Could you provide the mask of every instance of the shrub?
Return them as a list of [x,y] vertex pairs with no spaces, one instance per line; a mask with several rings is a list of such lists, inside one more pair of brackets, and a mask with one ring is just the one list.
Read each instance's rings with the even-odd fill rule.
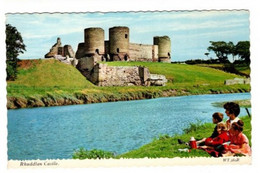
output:
[[83,148],[79,148],[81,149],[76,150],[73,154],[72,158],[75,159],[81,159],[79,160],[88,159],[102,159],[102,158],[104,159],[113,158],[115,157],[114,153],[107,151],[99,150],[95,149],[91,150],[87,150]]
[[183,128],[184,133],[190,133],[196,131],[203,126],[203,124],[201,120],[197,120],[197,122],[195,123],[190,123],[188,127],[184,129]]

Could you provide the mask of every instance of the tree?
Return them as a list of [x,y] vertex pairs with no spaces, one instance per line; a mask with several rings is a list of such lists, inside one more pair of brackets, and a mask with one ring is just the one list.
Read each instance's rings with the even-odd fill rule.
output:
[[230,52],[229,47],[227,43],[223,41],[219,41],[215,42],[214,41],[210,41],[211,44],[212,45],[207,48],[208,51],[214,51],[216,55],[220,61],[221,62],[226,62],[228,59],[228,54],[230,54]]
[[206,55],[208,58],[209,53],[207,52],[203,54]]
[[231,41],[227,43],[228,50],[228,54],[231,54],[233,59],[233,63],[234,62],[234,58],[236,53],[235,52],[235,44],[234,46],[233,41],[232,43]]
[[6,27],[6,59],[7,69],[6,67],[7,75],[7,80],[15,80],[17,76],[17,66],[18,58],[17,58],[20,53],[24,53],[24,51],[26,51],[25,45],[24,45],[22,37],[20,33],[17,29],[9,24],[7,24]]
[[250,42],[248,41],[239,41],[235,47],[235,54],[237,55],[243,60],[247,63],[250,63]]

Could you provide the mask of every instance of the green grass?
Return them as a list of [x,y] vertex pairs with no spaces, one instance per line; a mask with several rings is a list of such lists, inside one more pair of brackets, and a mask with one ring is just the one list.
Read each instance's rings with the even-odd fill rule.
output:
[[[240,107],[245,108],[251,108],[251,101],[249,100],[233,100],[235,101],[231,101],[236,103],[239,104]],[[223,105],[227,102],[216,102],[211,104],[214,106],[217,107],[223,107]]]
[[50,95],[55,98],[64,97],[72,98],[81,97],[85,97],[86,95],[95,99],[99,102],[110,100],[130,100],[148,98],[154,98],[171,95],[171,94],[164,94],[170,91],[175,92],[172,95],[208,94],[215,93],[223,93],[246,92],[250,91],[250,85],[232,85],[228,86],[224,85],[224,80],[234,78],[239,76],[221,71],[216,69],[205,67],[201,67],[192,65],[160,63],[152,62],[105,62],[109,65],[114,66],[144,66],[149,68],[151,74],[164,74],[168,80],[166,86],[149,86],[151,87],[137,86],[111,87],[99,87],[94,85],[90,82],[75,68],[73,66],[64,64],[56,60],[50,59],[46,59],[42,60],[34,60],[28,68],[20,67],[18,70],[18,77],[16,81],[7,81],[7,97],[18,97],[27,99],[31,97],[38,98],[46,97]]
[[100,150],[95,149],[91,150],[87,150],[83,148],[79,148],[81,149],[76,150],[73,154],[72,158],[75,159],[81,159],[79,160],[88,159],[101,159],[102,157],[102,159],[106,158],[104,159],[114,158],[114,154],[111,152]]
[[[236,70],[242,74],[244,74],[250,76],[250,71],[251,73],[250,66],[246,64],[235,64],[234,67]],[[223,69],[224,68],[224,64],[197,64],[198,66],[207,67],[219,69]]]
[[[184,144],[178,144],[178,139],[182,139],[184,141],[188,142],[191,136],[195,137],[197,139],[201,139],[205,137],[209,137],[212,133],[215,125],[211,123],[204,123],[198,122],[196,123],[191,123],[188,127],[183,129],[183,134],[174,134],[172,137],[171,134],[159,135],[159,137],[154,139],[149,143],[139,148],[116,156],[111,152],[100,150],[95,149],[93,150],[87,150],[83,148],[76,150],[73,154],[73,159],[81,159],[112,158],[117,158],[115,159],[124,158],[164,158],[185,157],[212,157],[208,153],[202,150],[198,149],[193,149],[188,152],[179,151],[179,149],[185,149],[190,147]],[[251,120],[248,116],[244,116],[240,119],[244,121],[244,128],[243,133],[248,137],[250,146],[251,146],[251,133],[252,129],[251,124]]]
[[[199,149],[195,150],[194,149],[189,152],[182,152],[177,149],[182,149],[187,148],[189,147],[184,144],[178,144],[178,139],[182,139],[184,141],[189,141],[190,137],[193,136],[197,139],[201,139],[205,137],[209,137],[211,134],[213,130],[215,125],[211,124],[213,123],[208,123],[202,124],[200,122],[196,123],[192,123],[189,127],[183,130],[187,133],[177,135],[173,135],[171,138],[170,135],[164,135],[167,137],[162,137],[162,136],[148,144],[145,145],[137,149],[117,156],[117,158],[146,158],[144,157],[153,158],[162,158],[185,157],[210,157],[210,155],[204,151]],[[247,116],[245,116],[241,118],[244,122],[244,129],[243,133],[247,136],[249,140],[251,146],[251,119]]]

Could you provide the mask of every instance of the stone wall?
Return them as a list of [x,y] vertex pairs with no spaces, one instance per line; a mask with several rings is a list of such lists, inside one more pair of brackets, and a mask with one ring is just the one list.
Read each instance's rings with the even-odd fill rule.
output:
[[75,54],[71,45],[66,45],[62,48],[64,49],[64,56],[67,57],[68,56],[70,58],[74,58],[75,56]]
[[[150,74],[148,68],[144,69],[144,67],[130,66],[132,67],[120,66],[109,66],[106,64],[97,64],[94,68],[94,74],[92,74],[94,78],[92,79],[95,84],[99,86],[122,86],[141,85],[148,85],[147,81],[149,78]],[[142,71],[142,73],[139,72]]]
[[75,55],[76,59],[79,59],[85,56],[85,43],[83,42],[84,43],[79,43],[78,46],[77,50]]
[[63,57],[74,58],[75,58],[75,54],[73,50],[71,45],[68,45],[62,46],[61,39],[59,38],[57,38],[57,42],[53,45],[49,52],[45,55],[45,58],[55,58],[55,56],[59,55]]
[[152,74],[150,74],[149,69],[145,67],[137,66],[109,66],[106,64],[101,64],[97,63],[96,58],[92,57],[87,57],[89,58],[84,58],[80,59],[78,64],[77,67],[80,72],[90,81],[96,85],[101,86],[130,86],[134,85],[151,86],[149,85],[158,86],[164,86],[167,81],[166,77],[162,75]]
[[60,46],[61,48],[62,42],[61,44],[61,39],[59,38],[57,38],[57,42],[52,46],[50,50],[45,56],[45,58],[52,58],[56,55],[58,55],[58,50]]
[[153,62],[158,61],[158,46],[156,45],[138,44],[134,43],[130,43],[129,48],[129,60],[132,61],[148,61]]
[[224,84],[227,85],[243,84],[250,84],[250,78],[242,79],[244,78],[235,78],[233,79],[229,79],[225,80]]
[[167,82],[167,80],[165,76],[164,75],[154,74],[150,74],[150,79],[149,79],[151,87],[152,86],[165,86],[165,85]]

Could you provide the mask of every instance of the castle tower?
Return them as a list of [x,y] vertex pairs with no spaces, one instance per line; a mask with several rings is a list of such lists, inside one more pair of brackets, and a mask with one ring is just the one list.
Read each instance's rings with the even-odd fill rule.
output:
[[154,45],[158,45],[158,54],[159,62],[171,62],[171,41],[169,37],[167,36],[158,36],[154,37]]
[[84,34],[85,50],[85,55],[87,56],[91,56],[96,54],[101,55],[103,55],[105,53],[104,46],[104,30],[101,28],[87,28],[84,30]]
[[111,58],[115,61],[126,61],[128,60],[129,52],[129,28],[127,27],[119,26],[117,27],[109,28],[109,52],[111,56]]

